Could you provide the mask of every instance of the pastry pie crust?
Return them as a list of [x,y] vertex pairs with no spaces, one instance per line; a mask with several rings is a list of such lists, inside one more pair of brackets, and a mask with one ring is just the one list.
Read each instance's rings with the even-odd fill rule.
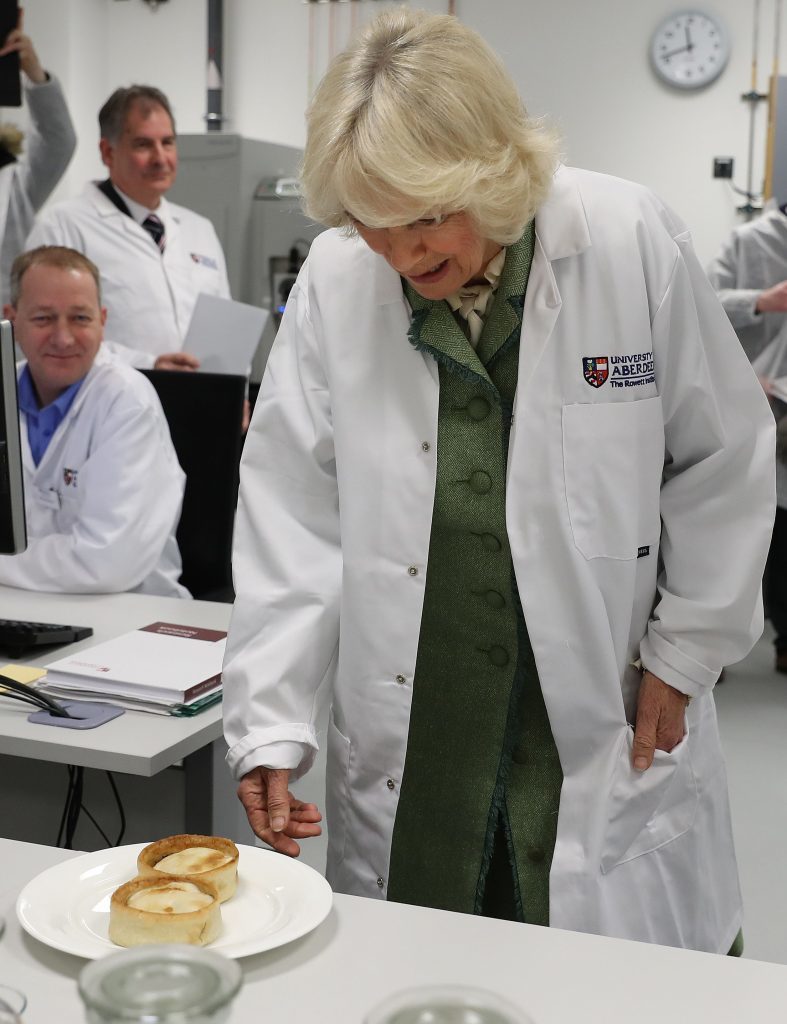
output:
[[[126,882],[113,892],[110,903],[109,937],[112,942],[125,947],[149,944],[184,943],[203,946],[213,941],[220,933],[222,924],[218,892],[212,883],[196,877],[190,877],[159,874],[155,876],[138,877]],[[146,890],[166,894],[168,890],[172,891],[175,900],[180,899],[176,892],[185,890],[189,892],[195,891],[210,898],[206,904],[191,911],[180,912],[154,911],[130,905],[129,900]]]
[[167,857],[191,848],[200,847],[213,851],[227,858],[226,862],[200,871],[179,872],[180,877],[184,877],[194,880],[206,880],[216,887],[221,902],[228,900],[236,892],[239,852],[235,844],[227,838],[192,834],[183,834],[165,838],[148,845],[138,855],[137,867],[139,876],[170,877],[171,873],[157,868],[158,863]]

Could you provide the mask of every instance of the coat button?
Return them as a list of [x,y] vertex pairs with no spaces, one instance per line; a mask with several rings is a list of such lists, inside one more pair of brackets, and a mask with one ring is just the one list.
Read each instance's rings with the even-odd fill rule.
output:
[[395,681],[399,684],[403,684],[407,681],[405,676],[401,674],[397,674],[395,677]]
[[377,880],[377,885],[379,888],[383,888],[384,884],[384,880],[382,877],[378,877]]
[[534,863],[541,863],[545,858],[545,852],[542,848],[536,847],[531,847],[527,849],[527,856],[530,861]]
[[494,645],[489,649],[488,654],[489,659],[494,666],[499,667],[503,667],[508,664],[509,660],[508,652],[502,647],[497,645]]
[[427,442],[422,442],[421,447],[423,452],[429,452],[431,447],[429,443]]
[[394,790],[395,786],[395,784],[394,780],[390,779],[388,779],[386,784],[388,789],[390,790]]
[[525,747],[518,746],[514,748],[512,755],[512,760],[518,765],[526,765],[528,760],[527,751]]
[[494,590],[489,589],[485,594],[484,598],[487,605],[494,609],[500,609],[505,607],[506,602],[502,594]]
[[500,540],[494,535],[490,533],[485,533],[480,535],[482,544],[485,550],[492,552],[499,552],[502,547]]
[[478,421],[483,420],[489,414],[490,408],[489,402],[485,399],[481,397],[475,397],[468,402],[467,411],[472,420]]
[[484,471],[474,471],[471,475],[468,482],[472,491],[477,494],[483,494],[488,493],[492,486],[492,481],[490,476]]
[[414,577],[418,575],[418,571],[417,567],[413,566],[409,566],[407,571],[410,576]]

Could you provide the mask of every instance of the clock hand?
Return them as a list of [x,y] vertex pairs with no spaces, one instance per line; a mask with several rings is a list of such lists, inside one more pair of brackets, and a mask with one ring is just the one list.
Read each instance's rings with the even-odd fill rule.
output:
[[693,44],[691,40],[689,27],[687,23],[684,27],[685,28],[686,44],[687,42],[686,49],[690,51],[694,48]]
[[690,51],[693,47],[689,46],[685,46],[659,55],[660,59],[667,59],[673,56],[683,52]]

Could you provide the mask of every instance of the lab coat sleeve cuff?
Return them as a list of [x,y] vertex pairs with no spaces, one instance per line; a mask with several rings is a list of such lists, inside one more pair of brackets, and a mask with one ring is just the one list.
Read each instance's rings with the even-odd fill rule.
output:
[[279,726],[252,732],[231,747],[226,756],[226,761],[234,778],[239,779],[257,766],[291,770],[291,782],[301,777],[313,766],[318,748],[316,734],[310,725],[297,725]]
[[710,692],[718,677],[718,671],[701,664],[674,646],[657,633],[651,624],[648,633],[642,641],[640,647],[640,657],[644,668],[672,687],[693,698],[702,696]]
[[760,323],[764,314],[757,313],[756,305],[761,293],[761,289],[736,289],[725,297],[723,304],[733,326],[739,328],[750,326]]
[[44,73],[46,77],[43,82],[35,82],[26,75],[22,81],[25,92],[35,92],[41,89],[46,89],[47,86],[54,86],[55,89],[61,89],[59,80],[55,78],[53,74],[45,68]]

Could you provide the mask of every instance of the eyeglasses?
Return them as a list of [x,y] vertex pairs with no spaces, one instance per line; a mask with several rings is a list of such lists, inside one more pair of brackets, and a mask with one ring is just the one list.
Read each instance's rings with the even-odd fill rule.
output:
[[445,226],[454,214],[448,213],[439,213],[432,217],[421,218],[404,225],[380,227],[366,225],[359,219],[347,213],[349,220],[355,228],[366,235],[373,235],[391,231],[417,231],[421,233],[429,234]]

